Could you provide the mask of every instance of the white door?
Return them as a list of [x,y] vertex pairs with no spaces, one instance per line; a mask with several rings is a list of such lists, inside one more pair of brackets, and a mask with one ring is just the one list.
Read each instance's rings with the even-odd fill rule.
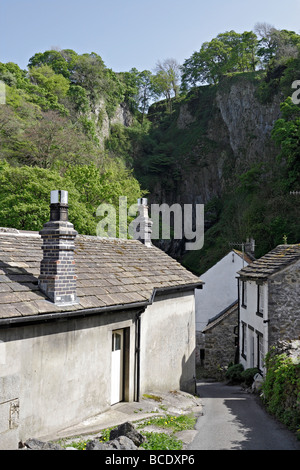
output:
[[112,405],[121,401],[123,397],[123,330],[116,330],[112,332],[112,348],[111,371],[111,403]]

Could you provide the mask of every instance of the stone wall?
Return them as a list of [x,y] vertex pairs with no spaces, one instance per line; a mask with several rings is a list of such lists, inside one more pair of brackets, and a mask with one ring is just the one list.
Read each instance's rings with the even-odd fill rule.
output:
[[278,341],[300,339],[300,314],[299,309],[300,287],[300,260],[296,263],[291,265],[270,278],[268,283],[269,295],[268,316],[269,314],[269,347],[277,343]]
[[238,307],[236,303],[232,308],[228,309],[224,314],[208,325],[204,331],[205,335],[205,350],[204,369],[210,376],[218,379],[222,378],[229,364],[235,362],[236,348],[236,341],[237,337],[236,334],[238,322]]

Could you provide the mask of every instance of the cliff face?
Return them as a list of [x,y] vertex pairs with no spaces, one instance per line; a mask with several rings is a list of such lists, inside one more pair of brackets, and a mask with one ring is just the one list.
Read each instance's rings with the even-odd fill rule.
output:
[[270,138],[271,131],[275,120],[279,118],[281,97],[277,95],[270,103],[261,104],[256,96],[256,84],[244,79],[240,81],[236,80],[232,82],[229,78],[207,99],[203,100],[203,94],[179,104],[174,115],[176,120],[169,124],[175,134],[177,128],[177,140],[184,139],[186,143],[181,149],[176,149],[173,153],[173,164],[178,168],[174,184],[165,184],[169,176],[161,172],[158,178],[153,178],[153,183],[149,189],[151,201],[173,203],[206,203],[216,196],[220,197],[226,188],[235,181],[235,176],[246,172],[256,163],[272,160],[277,152]]
[[109,138],[110,134],[111,127],[116,124],[120,124],[126,127],[128,127],[132,124],[133,118],[125,102],[118,105],[112,117],[110,117],[108,113],[106,108],[106,104],[104,99],[100,99],[98,103],[94,107],[93,112],[90,117],[94,120],[95,124],[96,134],[100,144],[103,149],[106,141],[105,140]]
[[[253,221],[245,223],[244,214],[250,207],[239,200],[239,194],[234,192],[240,182],[239,177],[260,163],[268,169],[268,174],[262,177],[267,181],[275,166],[275,157],[279,153],[271,138],[271,132],[275,120],[279,119],[282,96],[278,94],[264,104],[258,98],[258,82],[254,79],[244,76],[227,78],[217,87],[201,87],[191,92],[189,97],[173,102],[173,113],[162,120],[161,116],[162,103],[153,106],[149,113],[149,117],[153,122],[153,135],[156,139],[156,144],[150,153],[144,149],[140,158],[144,165],[137,168],[137,175],[143,186],[149,190],[149,203],[156,203],[205,205],[205,230],[211,229],[221,217],[224,212],[224,196],[229,193],[234,193],[231,200],[235,208],[232,213],[235,220],[226,222],[226,236],[224,232],[224,215],[222,225],[215,229],[222,232],[222,245],[225,252],[230,238],[252,236]],[[172,256],[180,259],[184,254],[184,241],[160,241],[158,245]],[[211,205],[216,203],[218,208],[211,209]],[[235,222],[235,231],[230,229]]]
[[235,83],[225,92],[221,86],[216,96],[216,102],[224,123],[228,131],[228,135],[232,151],[236,159],[236,167],[238,171],[245,171],[255,162],[264,160],[274,152],[274,148],[270,140],[270,135],[274,122],[279,116],[279,106],[282,98],[278,95],[268,105],[262,105],[256,97],[256,86],[250,82],[243,81]]

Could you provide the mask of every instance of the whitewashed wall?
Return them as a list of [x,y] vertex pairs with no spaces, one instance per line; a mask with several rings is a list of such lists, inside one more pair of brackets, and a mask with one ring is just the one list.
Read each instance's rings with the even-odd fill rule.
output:
[[[238,299],[237,274],[238,271],[243,268],[243,261],[241,257],[233,251],[231,251],[223,258],[205,273],[199,277],[205,282],[202,290],[196,290],[196,294],[195,298],[196,304],[196,331],[201,332],[207,324],[208,320],[216,315],[226,308]],[[244,262],[245,267],[248,263]]]

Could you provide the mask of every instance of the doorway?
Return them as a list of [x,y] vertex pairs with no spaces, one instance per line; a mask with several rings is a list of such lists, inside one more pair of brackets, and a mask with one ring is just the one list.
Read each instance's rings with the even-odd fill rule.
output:
[[113,330],[112,333],[112,345],[111,368],[111,405],[115,404],[123,400],[124,362],[124,330]]

